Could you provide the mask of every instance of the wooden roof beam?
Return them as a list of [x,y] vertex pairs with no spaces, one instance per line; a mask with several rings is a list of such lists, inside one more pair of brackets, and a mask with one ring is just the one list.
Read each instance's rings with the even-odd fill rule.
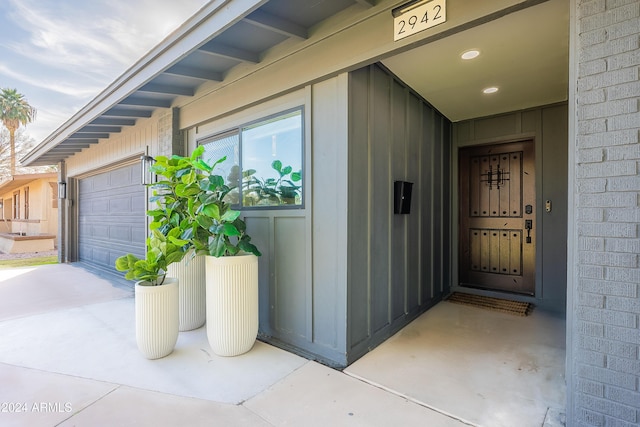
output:
[[117,133],[121,132],[122,127],[111,126],[89,125],[87,125],[80,129],[77,133],[96,132],[106,132],[110,133],[112,132]]
[[91,125],[95,125],[118,126],[135,126],[135,119],[110,117],[99,117],[88,123]]
[[308,33],[306,28],[277,16],[264,12],[260,10],[256,10],[244,18],[242,20],[253,25],[290,37],[298,38],[303,40],[308,38]]
[[209,42],[199,48],[198,50],[204,53],[242,62],[252,63],[255,64],[259,62],[259,56],[255,53],[218,43]]
[[76,132],[68,137],[67,140],[90,138],[104,139],[109,138],[110,133],[103,133],[83,132]]
[[155,107],[163,108],[167,108],[171,107],[172,101],[165,99],[158,99],[135,97],[130,97],[120,101],[118,105],[128,106]]
[[177,76],[193,78],[204,80],[218,81],[219,82],[223,80],[221,73],[208,70],[191,67],[176,65],[164,71],[164,74],[169,74]]
[[112,108],[108,110],[101,115],[111,117],[129,117],[144,118],[148,118],[152,116],[152,110],[132,109],[128,109],[120,108]]
[[193,96],[194,92],[192,88],[178,86],[174,85],[170,85],[154,83],[148,83],[137,90],[140,92],[144,92],[165,94],[174,95],[189,96]]

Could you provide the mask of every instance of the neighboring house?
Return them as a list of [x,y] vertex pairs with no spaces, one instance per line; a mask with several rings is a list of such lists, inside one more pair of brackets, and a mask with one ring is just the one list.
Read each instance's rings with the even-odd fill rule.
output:
[[[60,258],[110,270],[116,257],[130,251],[144,254],[146,190],[141,184],[141,155],[189,154],[198,144],[206,144],[208,158],[229,157],[222,167],[230,182],[238,182],[241,170],[256,170],[252,188],[236,195],[253,238],[265,254],[260,258],[260,329],[266,340],[340,367],[353,362],[454,290],[528,301],[567,318],[567,425],[636,425],[640,421],[639,242],[638,168],[640,4],[636,1],[438,0],[405,10],[397,7],[416,2],[379,0],[339,0],[319,2],[292,0],[213,0],[21,160],[26,165],[58,164],[68,197],[61,214]],[[261,197],[260,189],[274,173],[271,166],[275,159],[301,173],[300,190],[275,198]],[[409,188],[413,183],[409,213],[394,214],[394,199]],[[459,54],[478,47],[481,57],[465,62]],[[480,90],[496,84],[501,91],[486,97]],[[412,34],[414,28],[428,25],[431,18],[440,24]]]
[[7,253],[16,253],[50,251],[55,249],[55,242],[58,230],[58,200],[57,173],[31,173],[12,176],[0,182],[0,198],[2,206],[0,210],[0,252]]

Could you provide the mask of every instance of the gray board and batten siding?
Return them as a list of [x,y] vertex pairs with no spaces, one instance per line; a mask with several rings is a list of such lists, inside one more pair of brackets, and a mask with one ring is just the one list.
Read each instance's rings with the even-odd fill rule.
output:
[[[346,274],[340,274],[340,268],[344,268],[346,257],[338,255],[344,246],[342,239],[346,226],[340,226],[339,210],[344,212],[346,204],[346,168],[338,166],[341,162],[335,159],[346,156],[346,124],[346,77],[340,76],[303,88],[192,129],[188,138],[190,149],[210,137],[299,107],[303,113],[303,204],[295,207],[264,207],[243,209],[242,214],[253,242],[262,252],[259,262],[259,335],[262,340],[332,365],[345,365],[345,298],[335,297],[346,289]],[[320,121],[327,117],[324,113],[336,115],[328,126],[319,126]],[[333,158],[333,150],[343,150],[343,155]],[[315,126],[311,126],[312,120],[311,111],[315,112]],[[312,155],[311,140],[317,143]],[[345,113],[337,115],[341,107]],[[330,215],[326,209],[335,210]]]
[[[305,118],[305,202],[299,209],[251,209],[243,211],[249,233],[264,255],[260,258],[260,336],[263,340],[335,367],[345,367],[391,336],[450,292],[450,266],[451,202],[450,177],[451,122],[384,68],[377,64],[324,80],[239,114],[255,119],[258,111],[273,112],[304,104]],[[410,214],[394,214],[394,180],[414,183]],[[228,124],[211,122],[197,133],[224,131]]]
[[[448,294],[450,287],[450,252],[451,208],[450,171],[451,122],[380,65],[372,65],[349,74],[348,243],[348,346],[347,363],[351,363],[385,340]],[[409,214],[393,214],[394,181],[405,181],[413,183],[412,200]]]

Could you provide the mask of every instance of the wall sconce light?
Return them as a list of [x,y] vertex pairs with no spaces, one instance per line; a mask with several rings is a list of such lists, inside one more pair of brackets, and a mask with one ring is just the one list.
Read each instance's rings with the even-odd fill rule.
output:
[[58,183],[58,198],[61,199],[66,199],[67,197],[67,186],[66,182],[61,182],[63,181],[59,182]]
[[140,159],[141,161],[141,181],[143,185],[147,185],[153,183],[153,175],[150,168],[155,161],[153,157],[146,155],[142,155]]

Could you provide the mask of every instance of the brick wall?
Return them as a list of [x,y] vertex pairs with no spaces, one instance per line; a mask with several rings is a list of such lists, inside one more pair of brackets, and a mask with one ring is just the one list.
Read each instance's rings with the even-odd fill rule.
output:
[[172,108],[163,113],[158,119],[158,155],[170,156],[174,154],[183,156],[186,155],[184,151],[184,137],[179,128],[179,108]]
[[572,426],[640,426],[640,332],[639,325],[640,303],[640,111],[640,0],[574,0],[576,8],[574,49],[576,86],[575,110],[574,179],[575,196],[573,258],[575,262],[568,315],[570,319],[568,374],[569,392],[567,425]]

